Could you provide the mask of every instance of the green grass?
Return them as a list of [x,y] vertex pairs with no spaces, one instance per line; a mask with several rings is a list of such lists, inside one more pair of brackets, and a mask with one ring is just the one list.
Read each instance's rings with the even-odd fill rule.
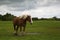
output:
[[31,35],[33,34],[31,34],[23,36],[14,36],[13,33],[14,29],[13,31],[13,26],[12,21],[0,21],[0,40],[60,40],[60,21],[34,21],[34,22],[31,26],[28,22],[26,28],[26,32],[36,32],[41,34]]

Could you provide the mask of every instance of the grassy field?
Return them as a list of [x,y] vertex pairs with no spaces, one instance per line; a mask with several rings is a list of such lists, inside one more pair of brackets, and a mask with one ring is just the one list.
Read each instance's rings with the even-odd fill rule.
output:
[[[37,33],[37,34],[28,34],[28,35],[27,34],[23,36],[14,36],[13,33],[14,30],[13,30],[13,24],[12,24],[12,21],[0,21],[0,40],[60,40],[60,21],[34,21],[34,23],[31,25],[28,22],[26,27],[26,31],[27,33]],[[38,34],[39,33],[39,34]]]

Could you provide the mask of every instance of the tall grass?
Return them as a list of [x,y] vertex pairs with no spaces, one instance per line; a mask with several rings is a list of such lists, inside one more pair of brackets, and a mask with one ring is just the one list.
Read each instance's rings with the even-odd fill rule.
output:
[[30,33],[31,32],[36,33],[40,33],[35,35],[31,34],[30,34],[22,36],[14,36],[13,33],[14,29],[13,31],[13,26],[12,21],[0,21],[0,40],[60,40],[60,21],[44,21],[40,20],[42,21],[34,21],[32,25],[30,25],[27,21],[26,30],[27,34],[29,32]]

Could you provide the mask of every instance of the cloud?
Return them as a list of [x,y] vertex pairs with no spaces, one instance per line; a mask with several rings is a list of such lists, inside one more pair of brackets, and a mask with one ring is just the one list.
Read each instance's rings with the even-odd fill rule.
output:
[[36,9],[30,10],[30,14],[31,13],[33,17],[39,17],[39,18],[43,17],[47,18],[55,16],[60,17],[60,7],[56,6],[50,6],[48,7],[40,7]]
[[0,5],[5,5],[11,8],[15,8],[14,12],[15,11],[22,11],[27,10],[34,9],[38,7],[39,7],[52,6],[50,5],[54,6],[52,5],[60,5],[60,0],[0,0]]
[[[56,16],[60,17],[60,13],[59,15],[60,11],[60,0],[0,0],[0,14],[2,14],[3,12],[3,14],[7,12],[9,12],[17,16],[21,15],[22,12],[25,11],[25,10],[30,12],[33,17],[49,17]],[[18,14],[17,15],[17,13],[18,13]]]
[[[43,17],[41,18],[45,17],[43,18],[49,18],[55,16],[60,17],[60,7],[56,6],[51,6],[47,7],[39,7],[35,9],[27,10],[25,10],[25,12],[26,12],[32,15],[32,17],[37,17],[39,18]],[[10,12],[17,16],[20,16],[24,11],[18,11],[14,12]],[[17,13],[18,13],[18,14],[17,15]]]

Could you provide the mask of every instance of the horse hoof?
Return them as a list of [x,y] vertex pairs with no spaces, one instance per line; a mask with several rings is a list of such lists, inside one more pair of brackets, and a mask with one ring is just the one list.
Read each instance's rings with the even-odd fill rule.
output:
[[17,36],[19,34],[15,33],[13,34]]

